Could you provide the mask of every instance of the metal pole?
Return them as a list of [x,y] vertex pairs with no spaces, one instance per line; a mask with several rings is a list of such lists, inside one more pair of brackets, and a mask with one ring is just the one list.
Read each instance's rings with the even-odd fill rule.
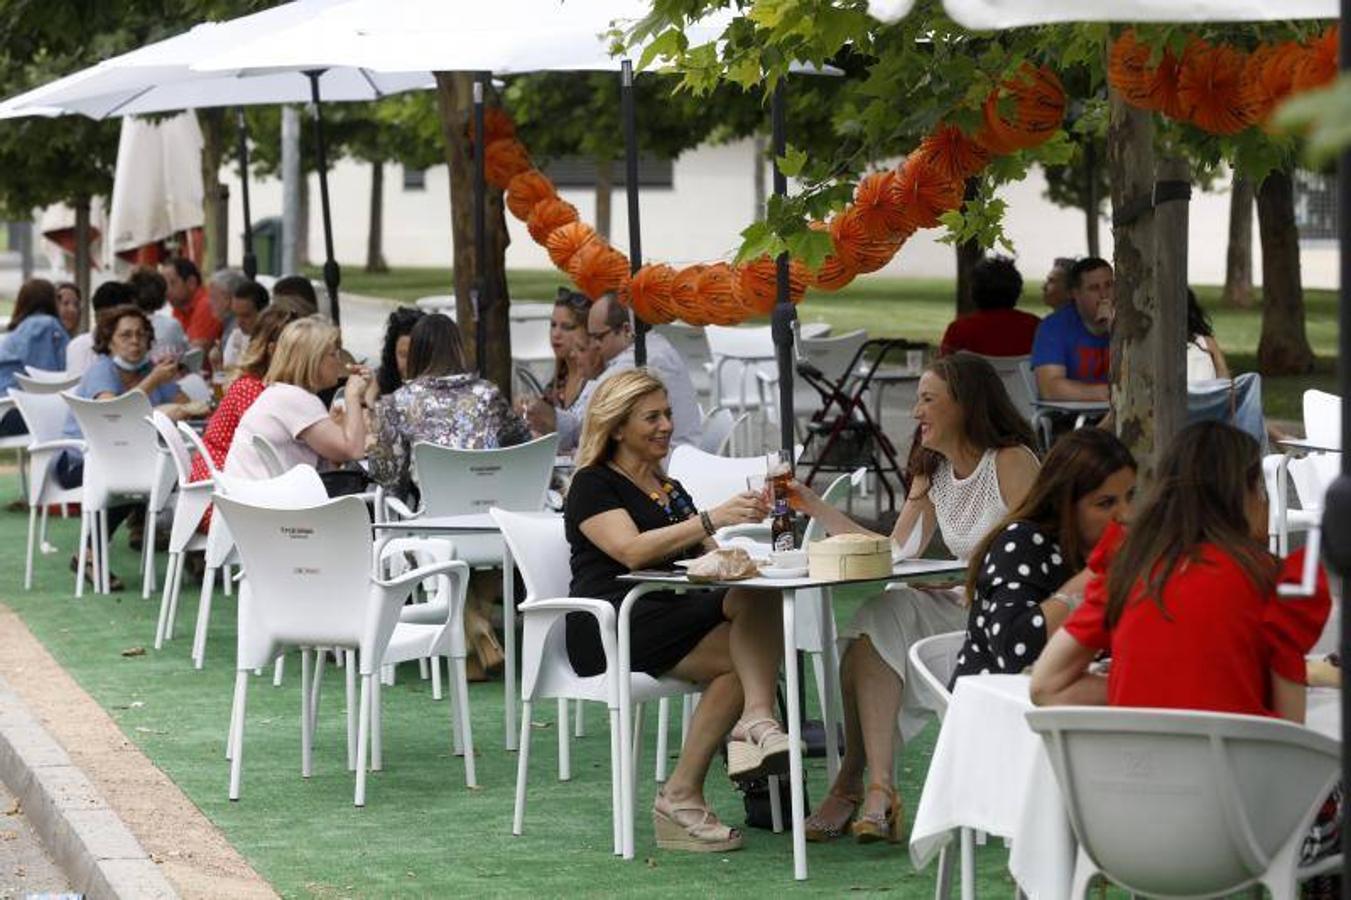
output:
[[257,262],[253,245],[249,182],[248,132],[245,114],[243,106],[236,109],[236,117],[243,220],[243,271],[248,279],[254,280],[257,273]]
[[[776,302],[772,316],[772,334],[778,371],[781,448],[789,455],[791,465],[795,441],[794,427],[793,354],[794,328],[796,313],[790,297],[789,274],[789,255],[786,251],[776,258]],[[786,79],[781,78],[775,88],[771,100],[771,125],[774,160],[773,179],[773,193],[782,198],[787,192],[787,179],[777,163],[786,152],[785,99]]]
[[334,325],[341,326],[338,293],[341,272],[335,259],[327,175],[327,164],[319,81],[324,70],[313,70],[305,73],[310,80],[312,102],[314,106],[314,119],[318,170],[326,257],[323,269],[323,276],[330,304],[330,312]]
[[[635,100],[633,94],[633,72],[631,60],[625,58],[621,63],[621,105],[625,142],[625,170],[631,275],[637,272],[642,265],[638,172],[638,141],[636,133],[636,121]],[[634,334],[634,357],[636,366],[645,366],[647,361],[646,335],[651,327],[630,311]]]
[[[1342,402],[1341,473],[1329,488],[1325,499],[1321,533],[1324,558],[1331,570],[1344,580],[1351,571],[1351,461],[1345,452],[1351,445],[1351,416],[1347,407],[1351,392],[1351,148],[1341,152],[1338,164],[1338,231],[1340,255],[1338,384]],[[1341,701],[1342,784],[1351,784],[1351,693],[1343,691]],[[1351,811],[1345,803],[1342,810],[1342,844],[1343,860],[1341,880],[1342,898],[1351,897]],[[1351,659],[1351,617],[1343,614],[1340,621],[1339,649],[1342,661]],[[1344,78],[1351,67],[1351,28],[1343,27],[1340,36],[1340,66]],[[1342,0],[1340,8],[1342,24],[1351,24],[1351,0]]]
[[489,288],[490,280],[487,276],[488,256],[486,242],[486,189],[485,172],[486,134],[484,105],[489,73],[478,73],[473,85],[474,149],[474,221],[475,269],[473,302],[475,310],[476,361],[480,374],[486,371],[485,358],[487,342],[486,316],[490,306]]

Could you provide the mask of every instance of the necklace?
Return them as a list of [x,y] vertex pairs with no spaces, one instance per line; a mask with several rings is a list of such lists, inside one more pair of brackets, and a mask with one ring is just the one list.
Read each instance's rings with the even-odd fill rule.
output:
[[612,459],[608,464],[611,468],[626,478],[664,512],[671,523],[678,523],[696,514],[691,501],[685,493],[677,489],[675,483],[667,479],[657,479],[658,490],[648,490],[635,477]]

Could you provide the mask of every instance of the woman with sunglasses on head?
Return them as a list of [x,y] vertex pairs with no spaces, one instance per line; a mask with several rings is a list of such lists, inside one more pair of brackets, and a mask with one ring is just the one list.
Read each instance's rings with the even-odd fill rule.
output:
[[587,319],[591,302],[584,294],[560,289],[550,319],[550,345],[555,358],[555,370],[542,399],[557,408],[567,410],[573,407],[587,381],[595,375],[594,364],[590,357],[591,343],[587,331]]

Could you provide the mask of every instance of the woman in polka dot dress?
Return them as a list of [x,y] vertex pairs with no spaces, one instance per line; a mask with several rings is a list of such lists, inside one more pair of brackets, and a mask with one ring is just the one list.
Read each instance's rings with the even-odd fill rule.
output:
[[967,595],[972,598],[964,643],[958,656],[954,678],[976,673],[1018,673],[1029,667],[1081,598],[1090,574],[1084,562],[1110,524],[1123,522],[1133,496],[1136,468],[1129,450],[1107,431],[1083,428],[1066,435],[1053,447],[1027,496],[978,548],[967,576]]

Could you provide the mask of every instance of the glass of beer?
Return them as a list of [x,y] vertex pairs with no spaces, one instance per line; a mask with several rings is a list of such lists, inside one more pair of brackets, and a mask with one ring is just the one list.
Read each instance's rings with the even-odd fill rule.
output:
[[780,502],[792,505],[794,500],[793,493],[789,487],[793,474],[789,451],[777,450],[766,453],[766,473],[765,482],[769,490],[769,501],[772,508],[776,508]]

